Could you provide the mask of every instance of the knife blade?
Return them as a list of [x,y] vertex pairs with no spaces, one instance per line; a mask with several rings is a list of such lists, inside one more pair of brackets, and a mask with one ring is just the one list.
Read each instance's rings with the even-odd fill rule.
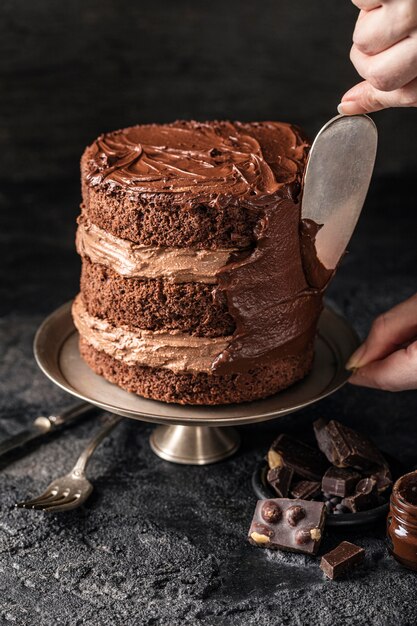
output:
[[62,411],[60,413],[47,416],[42,415],[37,417],[28,428],[7,439],[0,443],[0,459],[12,451],[19,448],[32,441],[43,437],[48,434],[76,421],[80,418],[97,409],[97,407],[87,403],[80,403]]
[[319,132],[311,147],[304,177],[304,186],[301,207],[301,216],[303,220],[309,220],[320,226],[315,237],[315,250],[318,259],[327,270],[334,270],[343,254],[356,226],[369,186],[375,161],[377,146],[377,129],[372,119],[365,115],[347,116],[339,115],[327,122]]

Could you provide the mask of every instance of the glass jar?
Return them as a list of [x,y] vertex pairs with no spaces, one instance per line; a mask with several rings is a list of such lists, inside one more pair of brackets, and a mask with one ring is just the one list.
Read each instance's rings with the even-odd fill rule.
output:
[[417,470],[399,478],[393,486],[390,502],[390,509],[387,520],[387,537],[389,550],[392,556],[405,567],[417,571]]

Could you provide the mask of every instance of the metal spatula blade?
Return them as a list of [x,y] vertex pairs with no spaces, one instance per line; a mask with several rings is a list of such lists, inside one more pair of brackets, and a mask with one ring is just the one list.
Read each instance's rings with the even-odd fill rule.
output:
[[360,214],[369,186],[375,161],[377,145],[377,130],[373,121],[366,115],[337,116],[324,125],[316,137],[311,148],[305,173],[301,212],[302,219],[309,219],[323,226],[316,235],[315,244],[317,256],[326,269],[332,270],[336,267],[352,235]]

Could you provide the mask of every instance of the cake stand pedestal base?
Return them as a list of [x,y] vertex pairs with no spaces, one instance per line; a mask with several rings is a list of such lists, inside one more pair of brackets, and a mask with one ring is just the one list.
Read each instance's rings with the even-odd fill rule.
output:
[[240,437],[236,429],[229,427],[214,427],[177,425],[165,426],[161,425],[155,428],[150,438],[150,446],[154,453],[163,459],[174,463],[192,465],[203,465],[217,462],[234,454],[240,446]]

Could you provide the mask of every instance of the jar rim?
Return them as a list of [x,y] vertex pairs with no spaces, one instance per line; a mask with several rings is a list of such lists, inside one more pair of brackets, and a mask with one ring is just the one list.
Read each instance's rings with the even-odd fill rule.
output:
[[[417,470],[404,475],[398,478],[393,487],[392,492],[392,496],[395,496],[402,504],[407,506],[410,510],[415,510],[417,515]],[[414,491],[412,499],[407,494],[407,489],[411,489],[410,488]]]

